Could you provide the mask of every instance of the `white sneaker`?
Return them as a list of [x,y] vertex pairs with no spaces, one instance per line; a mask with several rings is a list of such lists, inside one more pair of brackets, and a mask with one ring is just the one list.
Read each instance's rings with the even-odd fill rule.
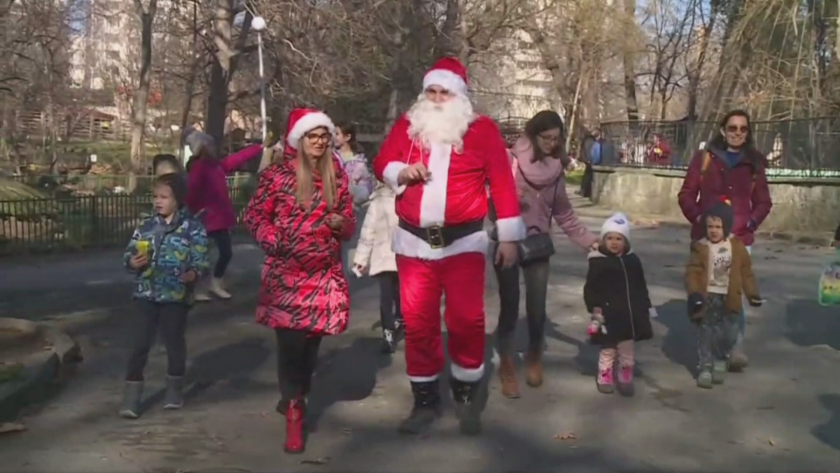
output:
[[208,293],[204,291],[200,291],[202,292],[197,292],[194,297],[195,302],[208,302],[212,300]]
[[213,277],[211,281],[210,286],[210,290],[213,294],[221,299],[227,300],[232,298],[232,295],[225,290],[223,286],[223,281],[221,278],[217,278]]

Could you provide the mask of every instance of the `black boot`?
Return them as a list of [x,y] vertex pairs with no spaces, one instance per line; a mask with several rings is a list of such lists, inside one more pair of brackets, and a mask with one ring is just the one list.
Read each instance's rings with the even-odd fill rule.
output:
[[441,403],[438,380],[427,382],[412,382],[411,385],[414,398],[414,405],[410,414],[400,425],[398,431],[404,434],[418,435],[424,432],[435,420],[441,416]]
[[184,401],[183,387],[184,387],[184,377],[167,376],[166,385],[166,389],[164,401],[164,409],[169,410],[179,409],[183,407]]
[[450,380],[453,396],[456,406],[456,411],[459,421],[460,432],[466,435],[477,435],[481,432],[480,413],[480,407],[477,403],[477,396],[479,388],[481,382],[466,382],[458,380],[453,377]]
[[141,404],[144,385],[144,381],[126,381],[124,391],[123,399],[121,407],[119,411],[119,415],[124,418],[133,419],[137,419],[141,413]]

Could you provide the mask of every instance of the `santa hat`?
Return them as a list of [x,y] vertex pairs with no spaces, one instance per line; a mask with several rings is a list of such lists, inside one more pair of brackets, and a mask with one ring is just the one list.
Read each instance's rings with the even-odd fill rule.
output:
[[463,96],[467,94],[467,71],[464,65],[457,59],[453,57],[446,57],[437,61],[424,77],[423,82],[423,91],[434,85],[441,87],[454,94]]
[[291,111],[287,123],[287,133],[284,141],[287,148],[296,149],[302,137],[307,133],[317,128],[323,127],[327,129],[331,135],[335,136],[335,126],[331,119],[323,112],[313,109],[298,108]]
[[622,213],[616,213],[607,219],[602,226],[600,234],[602,239],[609,233],[617,233],[622,235],[629,244],[630,240],[630,226],[629,221],[626,215]]

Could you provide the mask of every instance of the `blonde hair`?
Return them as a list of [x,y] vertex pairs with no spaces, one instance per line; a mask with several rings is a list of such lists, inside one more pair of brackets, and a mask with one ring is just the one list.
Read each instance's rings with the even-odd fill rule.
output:
[[298,145],[296,173],[296,189],[295,194],[297,203],[301,205],[305,210],[308,207],[312,200],[314,192],[314,176],[316,168],[320,175],[322,183],[322,197],[327,205],[327,210],[333,210],[337,197],[337,182],[335,166],[330,150],[328,148],[322,157],[318,158],[315,166],[313,166],[312,159],[303,151],[302,140]]

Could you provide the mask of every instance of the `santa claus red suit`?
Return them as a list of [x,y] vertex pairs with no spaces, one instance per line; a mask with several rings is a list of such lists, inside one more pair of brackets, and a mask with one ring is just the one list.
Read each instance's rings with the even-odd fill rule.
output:
[[500,242],[515,242],[525,237],[525,227],[521,219],[515,185],[504,141],[498,127],[490,118],[475,114],[467,96],[467,69],[455,58],[443,58],[423,78],[424,91],[409,111],[397,120],[382,146],[373,166],[375,176],[397,191],[396,210],[400,223],[392,241],[400,280],[401,308],[404,316],[406,333],[405,347],[407,368],[415,400],[411,415],[399,426],[402,433],[420,433],[441,414],[438,378],[444,369],[440,314],[441,297],[445,295],[444,319],[449,335],[447,346],[451,361],[450,381],[463,433],[476,434],[480,428],[478,408],[472,402],[484,372],[485,324],[484,306],[485,262],[489,241],[483,225],[488,209],[487,185],[498,214],[498,229]]

